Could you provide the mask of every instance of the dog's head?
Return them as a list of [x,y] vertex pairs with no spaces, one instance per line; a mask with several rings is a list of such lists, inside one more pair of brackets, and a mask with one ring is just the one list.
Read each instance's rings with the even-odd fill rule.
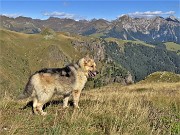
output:
[[87,56],[85,57],[81,59],[80,59],[78,63],[80,67],[81,67],[88,77],[95,77],[98,73],[98,71],[96,69],[96,64],[93,59],[89,58],[89,56]]

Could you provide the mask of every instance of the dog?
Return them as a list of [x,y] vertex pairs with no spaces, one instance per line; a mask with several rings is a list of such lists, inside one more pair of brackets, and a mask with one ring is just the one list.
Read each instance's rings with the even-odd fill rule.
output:
[[71,64],[63,68],[45,68],[41,70],[36,72],[30,77],[28,82],[22,94],[19,95],[18,99],[24,99],[30,97],[32,98],[33,102],[33,110],[35,114],[45,115],[48,113],[43,111],[43,105],[49,101],[53,96],[55,94],[60,94],[64,96],[63,103],[63,108],[67,108],[68,106],[68,101],[70,96],[72,95],[73,99],[73,103],[75,108],[79,108],[78,104],[81,92],[84,87],[86,82],[87,82],[87,78],[91,77],[95,77],[98,73],[96,69],[96,64],[93,59],[87,56],[83,58],[82,58],[77,62],[73,64]]

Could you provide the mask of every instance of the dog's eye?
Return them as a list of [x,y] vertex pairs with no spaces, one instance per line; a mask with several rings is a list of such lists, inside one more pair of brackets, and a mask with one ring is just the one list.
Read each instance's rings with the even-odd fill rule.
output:
[[95,66],[92,65],[91,67],[93,68]]

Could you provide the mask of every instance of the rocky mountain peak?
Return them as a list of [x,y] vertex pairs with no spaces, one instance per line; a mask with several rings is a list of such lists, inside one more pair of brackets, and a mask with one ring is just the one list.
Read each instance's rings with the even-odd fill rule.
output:
[[102,19],[97,19],[99,20],[93,20],[92,23],[99,25],[107,24],[110,23],[106,20]]
[[133,19],[128,15],[124,15],[120,17],[119,16],[118,20],[123,21],[131,21]]
[[172,15],[172,16],[167,17],[166,19],[167,21],[171,21],[180,23],[180,22],[176,17]]
[[153,21],[164,21],[165,19],[164,18],[160,16],[157,16],[153,18]]
[[29,22],[27,21],[32,21],[32,18],[28,17],[21,16],[14,18],[19,21],[24,21]]
[[53,20],[58,19],[60,18],[54,17],[49,17],[48,20]]
[[98,19],[94,18],[90,20],[92,21],[90,22],[93,22],[98,21],[96,20]]

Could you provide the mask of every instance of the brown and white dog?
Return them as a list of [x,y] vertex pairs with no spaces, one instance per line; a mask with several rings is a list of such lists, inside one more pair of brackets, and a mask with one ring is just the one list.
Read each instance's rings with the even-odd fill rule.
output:
[[29,79],[28,83],[27,84],[23,93],[19,95],[18,99],[22,99],[26,98],[31,97],[33,101],[33,110],[35,114],[37,114],[46,115],[47,113],[43,111],[42,106],[46,103],[51,99],[54,94],[61,94],[64,96],[63,103],[63,108],[69,107],[68,106],[68,100],[70,96],[71,95],[72,95],[75,108],[79,108],[78,104],[81,91],[83,89],[88,77],[93,77],[97,75],[96,65],[93,59],[92,59],[87,56],[87,57],[80,59],[77,63],[69,65],[63,68],[51,68],[43,69],[34,73]]

